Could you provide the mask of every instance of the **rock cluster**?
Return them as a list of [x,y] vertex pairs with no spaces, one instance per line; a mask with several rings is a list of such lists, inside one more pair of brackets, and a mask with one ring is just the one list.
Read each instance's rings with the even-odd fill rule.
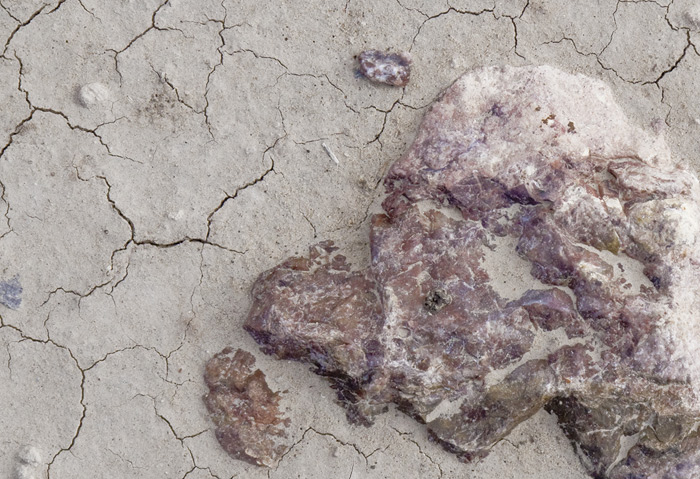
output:
[[555,414],[592,476],[599,478],[687,478],[700,476],[700,321],[696,315],[700,307],[700,187],[694,174],[673,164],[662,141],[631,125],[603,83],[546,67],[481,68],[463,76],[429,108],[413,146],[391,168],[386,178],[385,214],[374,215],[370,226],[371,266],[356,272],[328,241],[312,247],[309,257],[295,257],[262,274],[252,290],[253,304],[245,328],[269,355],[308,362],[330,380],[352,421],[368,424],[391,403],[427,425],[432,438],[465,460],[482,457],[517,425],[543,408]]

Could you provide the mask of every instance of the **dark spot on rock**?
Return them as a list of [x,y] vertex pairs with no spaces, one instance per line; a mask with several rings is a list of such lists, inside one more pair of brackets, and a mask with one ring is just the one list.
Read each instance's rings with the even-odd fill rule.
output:
[[497,104],[493,104],[491,111],[492,115],[499,117],[503,117],[504,113],[502,108],[503,107]]
[[556,116],[555,114],[551,114],[545,118],[541,120],[544,125],[546,125],[551,126],[553,124],[553,120],[557,117]]
[[452,297],[443,289],[436,289],[428,293],[424,302],[424,308],[430,313],[434,313],[439,311],[452,302]]

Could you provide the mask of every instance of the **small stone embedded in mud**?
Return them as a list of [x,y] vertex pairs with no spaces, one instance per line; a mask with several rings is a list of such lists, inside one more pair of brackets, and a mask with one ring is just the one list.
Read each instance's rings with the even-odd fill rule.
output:
[[26,464],[33,467],[38,467],[41,463],[42,460],[41,453],[36,447],[29,445],[24,445],[17,454],[17,458],[22,464]]
[[14,476],[15,479],[33,479],[42,476],[41,471],[39,470],[42,463],[42,456],[40,451],[36,447],[29,445],[24,445],[19,451],[16,458],[18,463],[15,465]]
[[518,425],[543,409],[555,414],[586,468],[595,478],[700,478],[700,247],[700,186],[694,173],[675,165],[663,141],[630,123],[603,82],[545,67],[488,67],[467,73],[444,92],[426,113],[414,143],[386,174],[384,212],[371,218],[369,268],[355,271],[330,241],[314,245],[307,257],[291,258],[260,276],[252,289],[252,307],[244,327],[269,355],[308,362],[330,380],[351,421],[368,425],[392,403],[426,425],[432,438],[465,461],[483,457]]
[[87,84],[81,87],[78,92],[78,100],[82,106],[89,108],[95,105],[106,102],[110,99],[110,91],[104,84],[96,82]]
[[20,307],[22,300],[22,295],[23,289],[19,281],[19,275],[15,275],[11,280],[0,281],[0,303],[9,308],[15,310]]
[[402,87],[408,84],[410,78],[411,68],[411,59],[407,53],[387,53],[376,50],[368,50],[363,52],[358,56],[359,66],[359,72],[368,79],[375,82],[395,86]]
[[216,427],[216,437],[223,448],[233,457],[257,465],[273,467],[289,448],[286,429],[291,421],[279,411],[280,394],[274,392],[268,387],[264,373],[258,369],[252,370],[256,360],[253,355],[245,351],[226,348],[211,359],[206,365],[205,378],[209,391],[203,398],[207,408]]

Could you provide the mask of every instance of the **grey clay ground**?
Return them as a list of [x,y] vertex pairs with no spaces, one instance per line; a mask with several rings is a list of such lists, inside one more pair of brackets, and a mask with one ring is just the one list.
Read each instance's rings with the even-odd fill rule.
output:
[[[256,275],[316,240],[332,239],[354,254],[349,259],[360,266],[367,260],[368,213],[377,210],[384,171],[410,144],[426,105],[467,68],[495,64],[550,64],[570,72],[585,73],[609,83],[627,114],[642,127],[664,131],[676,157],[700,171],[698,158],[700,9],[693,0],[628,1],[477,0],[293,1],[265,5],[253,1],[1,0],[0,5],[0,209],[4,217],[0,224],[0,477],[243,478],[585,478],[577,458],[549,415],[541,413],[499,444],[485,460],[465,466],[427,440],[424,428],[396,412],[382,416],[372,429],[349,426],[326,385],[303,366],[266,358],[240,327],[250,305],[247,293]],[[229,458],[217,445],[201,397],[205,390],[202,376],[204,361],[227,345],[253,351],[273,390],[288,390],[284,405],[297,426],[294,447],[275,470],[264,470]],[[412,80],[404,90],[376,85],[353,76],[353,56],[368,47],[410,51],[413,61]],[[333,151],[340,164],[331,161],[321,144]]]

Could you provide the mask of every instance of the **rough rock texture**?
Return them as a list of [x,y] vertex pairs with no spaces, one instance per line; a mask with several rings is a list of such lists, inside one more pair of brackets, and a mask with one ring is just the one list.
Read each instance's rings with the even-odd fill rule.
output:
[[269,388],[264,375],[259,369],[253,370],[255,359],[252,354],[239,349],[234,352],[231,348],[226,348],[211,359],[206,365],[205,380],[210,392],[204,398],[205,403],[217,428],[216,437],[223,448],[234,457],[257,465],[274,466],[290,447],[284,441],[287,437],[285,428],[289,426],[289,419],[283,418],[279,408],[280,395]]
[[358,56],[359,64],[359,72],[372,81],[389,85],[401,87],[407,85],[410,79],[411,67],[411,60],[407,53],[386,53],[376,50],[368,50],[363,52]]
[[[351,420],[368,424],[391,403],[426,424],[433,438],[465,460],[483,456],[516,426],[543,408],[554,413],[592,475],[603,478],[688,478],[700,474],[697,425],[700,421],[699,323],[694,316],[699,306],[699,181],[687,171],[672,166],[664,143],[630,124],[603,83],[546,67],[483,68],[463,76],[432,105],[412,146],[386,175],[385,214],[375,215],[371,223],[371,267],[355,272],[330,242],[312,246],[310,257],[295,257],[262,274],[253,288],[253,305],[245,326],[267,354],[309,362],[330,379]],[[526,284],[508,282],[523,265],[530,271]],[[488,267],[495,254],[513,269],[500,272]]]

